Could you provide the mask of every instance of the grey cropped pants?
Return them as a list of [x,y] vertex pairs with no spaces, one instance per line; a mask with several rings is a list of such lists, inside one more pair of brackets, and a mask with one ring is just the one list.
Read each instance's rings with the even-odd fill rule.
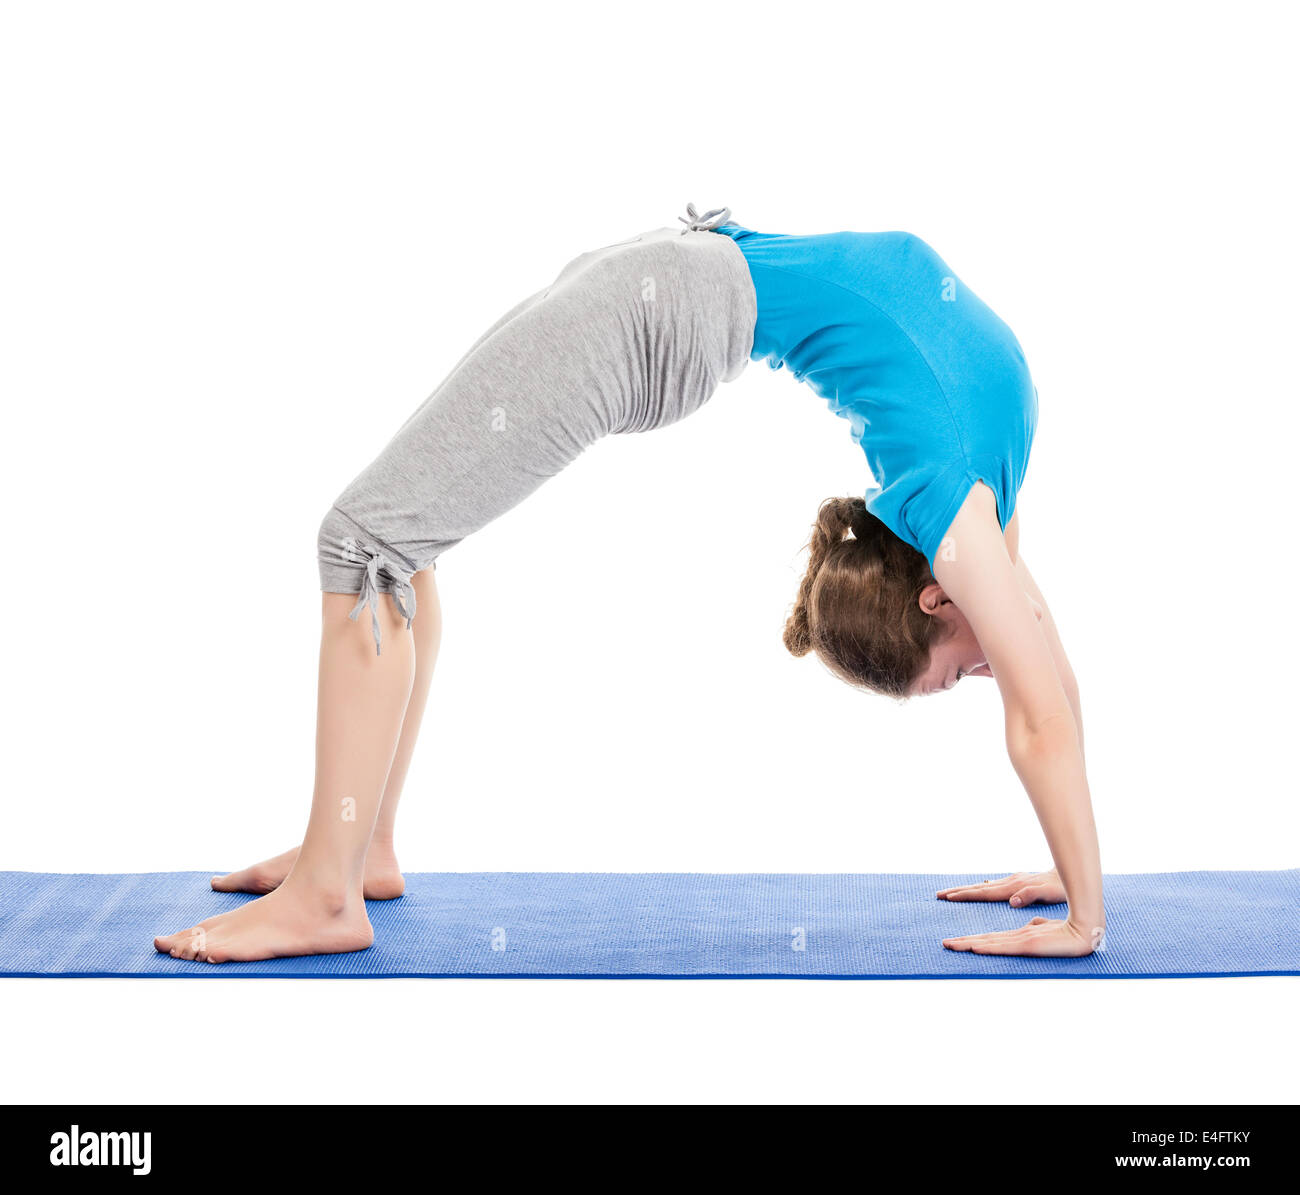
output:
[[604,435],[648,431],[674,422],[697,410],[721,383],[739,377],[751,352],[757,311],[755,293],[746,262],[732,239],[706,231],[727,219],[725,210],[698,217],[692,208],[686,229],[662,229],[583,255],[567,265],[551,286],[520,303],[492,326],[399,430],[384,450],[338,497],[321,524],[317,543],[321,583],[325,592],[359,595],[352,618],[369,608],[377,651],[382,643],[377,612],[380,593],[390,593],[409,625],[416,612],[411,575],[432,565],[442,552],[513,507]]

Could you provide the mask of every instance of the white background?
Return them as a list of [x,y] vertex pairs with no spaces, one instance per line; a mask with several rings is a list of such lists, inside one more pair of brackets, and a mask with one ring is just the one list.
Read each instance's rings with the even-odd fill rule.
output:
[[[1109,872],[1297,866],[1292,624],[1296,280],[1295,78],[1281,17],[1265,6],[823,5],[339,5],[26,5],[0,21],[0,321],[4,811],[0,869],[117,871],[234,868],[297,842],[310,794],[318,611],[314,534],[324,510],[487,324],[582,251],[673,221],[688,199],[768,232],[903,228],[921,234],[1018,333],[1041,393],[1040,429],[1021,503],[1022,549],[1052,605],[1083,688],[1089,771]],[[998,693],[986,680],[907,706],[853,692],[779,642],[817,502],[868,484],[846,426],[787,377],[755,366],[680,426],[600,444],[534,498],[443,558],[444,648],[399,830],[407,870],[979,871],[1043,866],[1047,858],[1032,812],[1003,754]],[[1134,983],[180,983],[7,981],[0,989],[7,1043],[4,1100],[839,1101],[1273,1101],[1293,1096],[1295,980]]]

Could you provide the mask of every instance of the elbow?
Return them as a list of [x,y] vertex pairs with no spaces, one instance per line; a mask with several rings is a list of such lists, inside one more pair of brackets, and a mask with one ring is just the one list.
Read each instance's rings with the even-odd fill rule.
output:
[[1072,713],[1066,710],[1036,723],[1023,722],[1016,724],[1009,723],[1007,729],[1007,748],[1009,757],[1017,773],[1036,772],[1045,766],[1049,767],[1064,759],[1079,755],[1080,749],[1078,731]]

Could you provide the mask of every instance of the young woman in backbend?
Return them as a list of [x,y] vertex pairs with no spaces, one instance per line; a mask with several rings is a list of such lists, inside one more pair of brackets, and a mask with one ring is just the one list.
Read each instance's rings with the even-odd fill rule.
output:
[[265,894],[241,908],[155,940],[156,949],[180,958],[216,962],[365,949],[374,939],[363,900],[397,897],[404,887],[392,846],[396,810],[422,719],[441,631],[433,564],[443,551],[514,506],[602,436],[661,428],[695,411],[752,358],[787,369],[848,419],[879,484],[863,498],[831,498],[818,512],[807,570],[784,633],[795,656],[813,651],[844,681],[896,697],[933,694],[970,675],[995,677],[1004,702],[1006,748],[1043,828],[1056,868],[939,892],[945,900],[1008,900],[1014,906],[1069,901],[1065,919],[1034,918],[1020,929],[945,940],[947,948],[988,953],[1081,957],[1101,947],[1105,924],[1099,852],[1086,776],[1078,689],[1050,614],[1020,552],[1015,506],[1036,426],[1037,396],[1016,338],[923,241],[906,233],[763,235],[732,223],[726,209],[700,216],[690,207],[685,229],[663,229],[584,255],[491,327],[327,512],[318,540],[323,596],[315,789],[302,847],[212,882],[215,889]]

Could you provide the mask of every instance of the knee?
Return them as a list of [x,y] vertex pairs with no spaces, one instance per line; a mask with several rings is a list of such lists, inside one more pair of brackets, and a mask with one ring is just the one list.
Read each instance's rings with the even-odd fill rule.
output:
[[412,625],[418,602],[416,589],[411,580],[416,567],[402,555],[367,533],[336,506],[325,515],[318,532],[318,561],[322,590],[327,594],[358,595],[348,617],[355,622],[364,609],[368,611],[376,652],[382,652],[381,610],[403,621],[408,631]]
[[361,589],[362,579],[366,571],[367,553],[355,527],[337,508],[331,507],[322,520],[318,531],[317,554],[322,590],[329,593],[358,594]]

